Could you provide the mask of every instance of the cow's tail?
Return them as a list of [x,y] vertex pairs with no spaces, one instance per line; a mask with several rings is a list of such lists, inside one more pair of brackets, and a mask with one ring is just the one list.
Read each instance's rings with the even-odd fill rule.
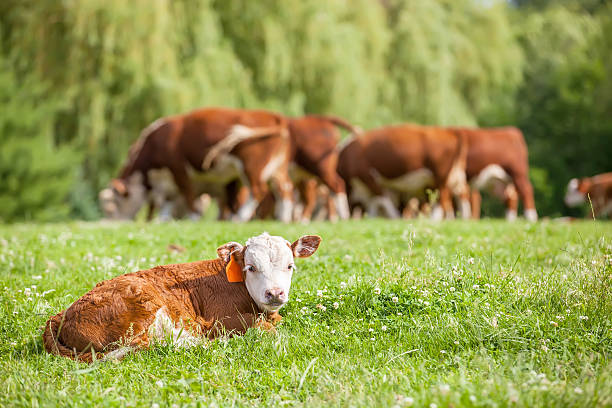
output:
[[447,185],[455,195],[463,195],[467,194],[468,188],[467,183],[466,170],[468,150],[469,146],[467,136],[462,131],[457,130],[454,132],[457,137],[458,146],[454,157],[452,166],[447,178]]
[[[47,321],[43,335],[43,344],[46,351],[52,354],[90,363],[93,361],[92,351],[79,353],[75,349],[71,349],[62,343],[60,339],[60,335],[64,320],[64,312],[62,312],[52,317]],[[102,357],[102,353],[100,353],[100,357]]]
[[202,163],[202,169],[209,170],[214,160],[221,155],[229,153],[232,149],[240,143],[246,140],[259,138],[276,135],[280,135],[282,137],[288,137],[288,131],[286,122],[282,119],[278,125],[265,127],[250,127],[238,124],[231,127],[226,137],[225,137],[213,146],[206,155]]
[[331,115],[314,115],[320,118],[328,121],[334,125],[341,128],[345,129],[353,135],[357,135],[363,132],[363,131],[360,127],[353,125],[347,121],[339,117]]

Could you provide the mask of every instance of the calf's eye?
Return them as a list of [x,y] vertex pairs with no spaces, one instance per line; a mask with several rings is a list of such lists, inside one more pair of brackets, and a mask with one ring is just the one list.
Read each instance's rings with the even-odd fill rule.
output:
[[251,265],[247,265],[246,270],[249,272],[255,272],[255,268]]

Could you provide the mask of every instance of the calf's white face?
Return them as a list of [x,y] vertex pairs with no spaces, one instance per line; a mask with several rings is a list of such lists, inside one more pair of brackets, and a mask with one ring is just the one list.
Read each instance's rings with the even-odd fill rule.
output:
[[269,312],[274,312],[280,309],[288,301],[292,275],[295,268],[294,257],[308,257],[316,251],[320,242],[320,237],[311,235],[303,236],[292,244],[280,236],[270,236],[267,232],[248,240],[244,248],[235,249],[235,253],[242,253],[242,263],[244,280],[247,290],[260,309]]

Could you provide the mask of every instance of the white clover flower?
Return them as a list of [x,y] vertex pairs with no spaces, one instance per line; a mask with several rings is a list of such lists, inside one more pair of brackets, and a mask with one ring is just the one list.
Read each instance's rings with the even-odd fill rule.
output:
[[347,287],[347,283],[345,282],[341,282],[340,284],[340,288],[343,289],[345,289]]
[[331,334],[335,334],[336,332],[333,328],[330,332]]
[[578,394],[582,394],[583,392],[583,390],[579,387],[575,387],[574,390],[575,393]]
[[317,290],[317,296],[319,297],[323,297],[323,290]]
[[550,321],[550,324],[554,327],[558,327],[558,323],[554,321]]
[[340,308],[339,307],[339,303],[338,302],[334,302],[333,304],[333,308],[336,309]]
[[475,258],[471,257],[469,258],[468,258],[467,262],[469,263],[467,264],[473,265],[474,263],[474,259]]
[[375,338],[373,337],[370,338],[371,341],[375,341]]
[[397,312],[398,317],[399,316],[402,316],[403,315],[402,312]]
[[436,408],[438,407],[436,403],[431,403],[429,406],[429,408]]
[[447,353],[446,350],[440,350],[440,354],[446,354]]
[[582,320],[587,320],[589,319],[588,316],[584,316],[583,315],[579,316],[579,319]]
[[155,381],[157,382],[155,383],[158,388],[163,388],[164,386],[164,382],[161,380],[157,380],[159,381]]
[[473,395],[471,395],[470,394],[469,399],[472,403],[476,403],[477,398]]
[[368,331],[370,332],[374,332],[374,329],[373,328],[369,328]]
[[459,345],[460,344],[459,341],[455,340],[454,343],[455,345]]
[[317,304],[316,307],[320,310],[324,312],[326,311],[326,306],[325,306],[321,304]]
[[471,287],[476,290],[480,288],[480,285],[476,284],[475,284]]
[[377,296],[378,295],[381,293],[381,289],[378,287],[377,286],[374,290],[374,292]]
[[153,403],[151,406],[151,408],[160,408],[160,405],[157,403]]
[[423,302],[425,306],[429,306],[430,304],[430,302],[429,301],[425,301]]
[[405,397],[403,401],[405,406],[411,407],[414,403],[414,399],[411,397]]
[[387,330],[387,326],[385,325],[384,324],[381,328],[382,331],[386,331]]
[[33,274],[32,279],[36,280],[40,280],[42,279],[42,275],[34,275]]
[[449,288],[450,292],[454,292],[455,291],[455,287],[450,286],[452,287]]
[[26,287],[25,289],[24,287],[23,293],[24,291],[24,295],[29,296],[27,297],[31,296],[32,292],[30,288]]

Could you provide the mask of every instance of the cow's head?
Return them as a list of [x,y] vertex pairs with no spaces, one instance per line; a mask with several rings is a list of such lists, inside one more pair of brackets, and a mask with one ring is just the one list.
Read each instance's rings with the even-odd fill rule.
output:
[[295,268],[294,257],[310,257],[317,249],[321,240],[320,236],[310,235],[303,236],[291,244],[283,238],[264,233],[256,237],[251,238],[247,241],[245,246],[235,242],[225,244],[217,249],[218,256],[228,262],[227,273],[229,281],[244,281],[249,294],[262,311],[273,312],[279,310],[288,300],[292,275]]
[[569,207],[575,207],[585,202],[586,198],[586,193],[587,189],[586,183],[582,180],[574,178],[569,181],[567,188],[566,193],[564,200],[565,204]]
[[133,173],[127,180],[119,179],[113,179],[107,188],[103,189],[99,194],[99,203],[105,217],[111,219],[133,219],[144,204],[146,200],[146,189],[143,183],[143,178],[141,173]]

